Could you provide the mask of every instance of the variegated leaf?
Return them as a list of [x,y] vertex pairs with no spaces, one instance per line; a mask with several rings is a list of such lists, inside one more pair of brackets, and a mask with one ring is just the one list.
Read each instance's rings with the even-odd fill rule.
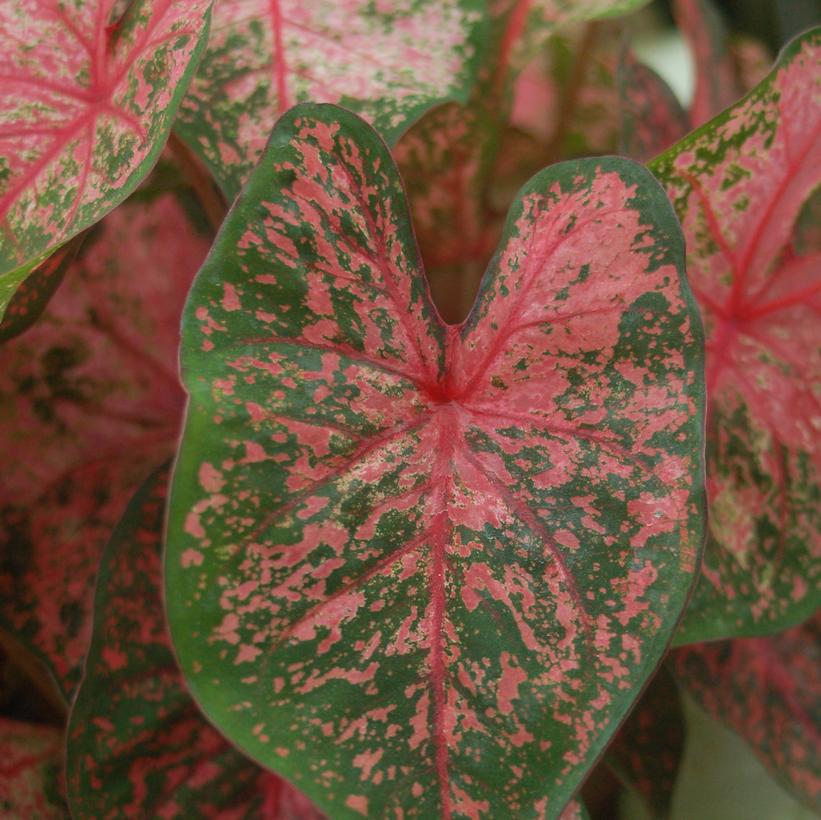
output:
[[670,816],[672,798],[685,743],[685,724],[677,686],[665,666],[658,671],[625,723],[606,752],[604,761],[625,785],[641,797],[649,817],[661,820]]
[[334,817],[385,816],[402,807],[411,817],[558,816],[661,657],[694,573],[702,538],[700,325],[680,270],[683,251],[679,230],[665,196],[640,165],[614,158],[565,163],[538,175],[521,191],[471,317],[462,327],[444,325],[430,302],[399,177],[385,146],[362,120],[334,106],[299,106],[279,121],[263,160],[230,215],[193,288],[184,318],[183,369],[191,400],[172,492],[165,580],[172,636],[189,685],[210,718],[249,754],[290,778]]
[[227,194],[233,199],[256,162],[278,117],[294,103],[308,100],[339,103],[367,117],[391,142],[433,103],[468,98],[487,35],[485,4],[479,0],[400,0],[388,3],[353,0],[216,0],[210,41],[201,66],[181,110],[177,130],[203,158]]
[[134,0],[120,20],[111,21],[114,0],[5,0],[0,9],[0,319],[17,286],[57,247],[92,224],[125,199],[150,170],[163,145],[179,103],[204,46],[211,0]]
[[0,347],[0,448],[7,459],[0,477],[0,628],[28,644],[50,665],[66,694],[74,685],[89,637],[92,590],[99,554],[132,494],[151,469],[173,453],[183,398],[176,370],[179,319],[188,286],[207,249],[208,239],[195,233],[172,193],[148,203],[127,204],[105,218],[96,237],[88,242],[39,321],[24,334]]
[[809,622],[777,636],[739,639],[702,644],[675,650],[672,654],[672,667],[677,677],[710,715],[736,731],[782,784],[815,810],[821,812],[821,618],[817,613]]
[[94,609],[94,634],[69,722],[66,771],[69,802],[75,817],[88,818],[153,817],[216,818],[222,820],[257,817],[267,820],[322,820],[309,802],[286,782],[250,762],[224,740],[203,718],[184,686],[168,639],[161,593],[161,546],[168,471],[165,467],[151,476],[135,495],[112,536],[100,563]]
[[0,816],[9,820],[35,819],[40,820],[63,820],[67,814],[60,790],[62,764],[63,734],[59,728],[18,721],[0,716]]
[[707,334],[708,444],[708,482],[712,535],[706,549],[702,576],[682,626],[680,642],[771,632],[802,621],[821,604],[821,354],[821,245],[796,251],[793,240],[794,226],[804,203],[821,180],[821,28],[794,41],[783,53],[771,75],[744,100],[670,149],[649,166],[666,186],[687,236],[688,275],[705,317]]

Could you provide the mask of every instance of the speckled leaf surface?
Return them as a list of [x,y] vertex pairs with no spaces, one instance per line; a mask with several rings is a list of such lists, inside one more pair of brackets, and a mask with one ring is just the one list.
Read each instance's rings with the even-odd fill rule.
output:
[[88,641],[93,582],[99,555],[133,492],[152,469],[173,453],[184,398],[176,371],[179,319],[187,289],[208,247],[208,239],[195,233],[174,196],[169,193],[149,203],[127,204],[108,216],[69,272],[43,315],[26,333],[0,346],[0,450],[6,458],[0,479],[0,627],[28,645],[47,661],[66,692],[73,688]]
[[334,106],[302,106],[285,116],[193,286],[185,312],[182,360],[190,404],[172,490],[165,579],[172,637],[192,693],[221,730],[250,755],[288,776],[333,817],[384,816],[402,806],[410,817],[558,816],[663,653],[693,576],[702,538],[700,325],[681,276],[682,240],[665,195],[641,165],[615,158],[565,163],[538,175],[521,191],[473,312],[464,326],[444,326],[430,302],[399,177],[385,146],[362,120]]
[[673,792],[684,749],[685,735],[685,724],[677,685],[665,667],[661,667],[607,750],[604,761],[623,783],[641,797],[649,817],[662,820],[670,815]]
[[26,818],[36,818],[40,820],[61,820],[67,815],[59,788],[63,743],[63,734],[58,728],[13,720],[0,716],[0,815],[11,820]]
[[821,244],[796,250],[794,240],[795,223],[806,200],[821,181],[821,30],[817,29],[790,44],[771,74],[740,103],[676,145],[651,164],[652,171],[665,183],[687,237],[688,276],[705,318],[707,336],[708,444],[708,482],[711,522],[702,575],[678,640],[686,642],[775,631],[802,621],[821,604],[821,493],[818,488],[821,459]]
[[123,201],[151,168],[163,145],[179,103],[198,60],[206,38],[210,0],[135,0],[121,19],[112,24],[113,0],[7,0],[0,9],[0,317],[21,280],[47,255]]
[[804,802],[821,813],[821,618],[817,615],[807,623],[776,636],[738,639],[701,644],[676,650],[671,654],[672,668],[676,676],[709,714],[737,732],[781,783]]
[[161,548],[168,470],[160,469],[138,490],[113,534],[100,564],[94,610],[94,634],[69,722],[66,772],[69,801],[74,816],[101,819],[118,817],[239,818],[259,817],[268,820],[322,820],[307,800],[284,781],[247,760],[231,746],[205,720],[185,688],[167,634],[161,591]]
[[400,0],[388,3],[354,0],[216,0],[208,49],[182,108],[177,128],[195,151],[200,154],[230,198],[236,194],[254,166],[278,117],[298,101],[336,102],[365,116],[390,141],[432,105],[448,100],[465,100],[470,92],[487,33],[485,4],[479,0]]

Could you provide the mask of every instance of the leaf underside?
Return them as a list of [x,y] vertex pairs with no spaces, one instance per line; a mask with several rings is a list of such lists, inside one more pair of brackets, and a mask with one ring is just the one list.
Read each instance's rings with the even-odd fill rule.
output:
[[250,174],[278,117],[296,102],[310,101],[339,103],[367,118],[391,142],[414,120],[435,103],[467,99],[486,39],[485,4],[477,0],[402,0],[388,4],[375,4],[368,0],[216,0],[209,44],[175,127],[200,155],[230,198],[234,197]]
[[183,399],[176,368],[180,313],[187,289],[209,245],[193,230],[182,208],[170,193],[148,203],[129,203],[108,216],[72,266],[43,315],[26,333],[0,346],[0,402],[5,414],[0,430],[0,450],[6,458],[0,476],[0,627],[35,651],[50,666],[66,695],[74,688],[89,636],[93,584],[100,553],[135,489],[156,465],[171,456],[177,438]]
[[652,171],[665,184],[687,237],[688,277],[702,309],[707,337],[707,388],[710,398],[707,432],[710,533],[701,577],[678,638],[680,643],[776,631],[803,621],[821,604],[821,435],[821,241],[801,231],[801,210],[821,180],[821,29],[814,29],[787,46],[771,74],[743,100],[649,164]]
[[567,163],[541,173],[521,191],[471,317],[461,327],[443,325],[429,299],[400,180],[385,145],[361,119],[333,106],[299,106],[280,120],[260,165],[231,213],[192,290],[185,312],[182,361],[191,401],[172,491],[165,578],[172,637],[190,688],[212,721],[240,748],[293,781],[334,817],[385,815],[402,806],[414,816],[558,816],[659,659],[689,588],[702,539],[700,325],[681,275],[682,241],[664,194],[640,165],[614,158]]
[[121,203],[150,170],[165,141],[177,108],[206,40],[210,0],[135,0],[117,26],[109,26],[113,0],[74,0],[69,11],[59,0],[7,0],[0,8],[0,318],[20,282],[47,255]]
[[267,820],[322,820],[307,800],[285,782],[245,759],[206,722],[186,691],[168,640],[161,594],[161,547],[168,469],[158,470],[136,493],[107,546],[100,565],[96,597],[94,635],[69,722],[66,773],[69,802],[76,817],[112,818],[128,816],[222,818],[263,817]]

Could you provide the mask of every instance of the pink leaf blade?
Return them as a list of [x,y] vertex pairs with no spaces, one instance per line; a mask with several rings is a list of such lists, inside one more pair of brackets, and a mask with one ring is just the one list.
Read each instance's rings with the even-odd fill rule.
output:
[[170,130],[171,122],[205,44],[211,1],[143,0],[131,8],[110,44],[107,30],[96,24],[109,6],[104,0],[86,0],[73,6],[70,17],[55,0],[15,0],[0,11],[0,86],[4,91],[0,107],[0,312],[34,263],[94,223],[126,198],[153,166]]
[[95,626],[83,676],[69,717],[66,765],[69,802],[76,815],[106,818],[126,815],[163,816],[170,814],[214,818],[258,816],[271,820],[321,820],[321,815],[292,786],[247,760],[207,723],[186,691],[168,639],[161,595],[161,547],[168,469],[161,468],[135,493],[102,556],[95,600]]
[[[210,717],[256,759],[281,772],[334,816],[383,815],[410,804],[419,816],[559,815],[663,653],[693,578],[702,538],[701,326],[682,276],[681,236],[664,193],[640,165],[615,158],[565,164],[542,173],[521,193],[474,317],[461,327],[443,325],[428,299],[399,178],[388,152],[362,120],[335,106],[303,105],[286,114],[192,289],[185,316],[182,360],[191,402],[172,488],[165,576],[171,634],[192,693]],[[610,389],[611,402],[587,396],[613,424],[600,428],[573,397],[522,423],[528,383],[515,362],[530,357],[531,387],[541,406],[557,371],[568,373],[575,358]],[[615,217],[620,260],[598,248],[598,205],[609,197],[600,219]],[[582,283],[607,281],[615,319],[602,320]],[[356,311],[327,284],[338,275],[356,299]],[[500,340],[496,321],[510,320],[520,342]],[[618,481],[624,495],[603,497],[606,474]],[[549,225],[535,217],[549,201],[557,206]],[[371,196],[351,198],[351,173]],[[391,266],[377,265],[384,242]],[[582,343],[566,330],[586,326]],[[595,339],[590,318],[605,328]]]
[[230,198],[234,198],[254,166],[278,117],[296,102],[328,102],[342,104],[366,117],[391,142],[430,106],[450,100],[466,101],[487,39],[486,10],[479,0],[427,0],[384,7],[362,0],[298,2],[294,0],[216,0],[211,39],[198,74],[183,106],[177,128],[194,150],[199,153]]
[[180,317],[187,288],[208,247],[207,239],[197,233],[173,194],[164,194],[151,201],[130,203],[107,217],[73,263],[40,319],[24,333],[0,346],[0,392],[7,415],[0,434],[1,446],[10,459],[0,479],[0,598],[0,623],[45,661],[67,696],[75,685],[88,641],[93,585],[100,552],[133,492],[150,470],[174,451],[184,395],[175,369]]
[[706,551],[702,577],[677,640],[682,643],[743,635],[768,634],[803,621],[820,605],[821,523],[817,501],[821,460],[818,431],[821,415],[821,338],[819,334],[819,268],[813,260],[821,248],[813,234],[801,230],[801,215],[821,179],[821,86],[818,69],[821,58],[821,33],[815,28],[788,44],[770,75],[736,105],[677,144],[649,165],[664,184],[682,222],[688,244],[688,273],[704,313],[707,336],[707,386],[710,397],[708,432],[708,483],[712,535]]

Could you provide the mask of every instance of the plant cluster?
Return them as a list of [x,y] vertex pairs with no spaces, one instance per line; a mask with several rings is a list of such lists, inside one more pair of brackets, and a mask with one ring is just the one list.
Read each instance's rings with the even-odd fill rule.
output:
[[610,771],[657,818],[667,817],[685,738],[681,691],[732,728],[797,799],[821,810],[821,648],[818,617],[821,557],[821,27],[799,34],[774,60],[757,41],[729,35],[709,0],[674,0],[675,17],[696,58],[695,94],[688,110],[629,47],[641,0],[5,0],[0,9],[0,442],[6,460],[0,483],[0,813],[4,817],[404,818],[608,817],[598,786]]

